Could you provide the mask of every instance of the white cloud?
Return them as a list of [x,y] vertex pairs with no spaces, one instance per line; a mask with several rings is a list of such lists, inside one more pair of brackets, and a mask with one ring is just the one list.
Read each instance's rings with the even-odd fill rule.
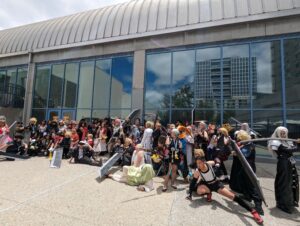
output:
[[0,30],[22,25],[36,22],[53,18],[58,17],[65,16],[71,14],[88,10],[100,8],[104,6],[111,5],[119,3],[127,2],[129,0],[53,0],[49,1],[43,0],[28,0],[24,1],[14,0],[0,0]]

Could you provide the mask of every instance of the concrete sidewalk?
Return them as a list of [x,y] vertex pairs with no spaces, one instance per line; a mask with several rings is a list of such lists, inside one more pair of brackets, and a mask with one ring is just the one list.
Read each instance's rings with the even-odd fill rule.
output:
[[[195,198],[193,202],[185,200],[187,184],[179,184],[178,191],[170,190],[162,194],[162,178],[155,178],[155,190],[149,193],[138,192],[136,188],[107,179],[101,182],[97,178],[97,168],[85,165],[70,164],[64,160],[60,169],[50,169],[48,160],[44,158],[33,158],[28,160],[11,162],[0,161],[0,225],[15,226],[36,226],[47,225],[51,226],[120,225],[137,226],[146,225],[186,225],[190,226],[197,225],[211,226],[256,225],[250,214],[235,204],[214,193],[212,203],[207,203],[203,198]],[[265,208],[264,225],[280,225],[291,226],[300,225],[300,211],[291,215],[283,213],[275,208],[273,182],[274,184],[275,164],[260,163],[258,167],[258,174],[261,178],[261,183],[270,208]]]

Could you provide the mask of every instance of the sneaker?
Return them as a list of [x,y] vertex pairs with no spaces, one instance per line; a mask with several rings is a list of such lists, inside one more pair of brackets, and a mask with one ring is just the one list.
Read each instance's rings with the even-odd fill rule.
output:
[[255,221],[259,224],[263,224],[263,220],[256,210],[252,210],[254,211],[251,211],[251,213]]
[[212,193],[208,193],[207,196],[206,200],[208,201],[206,202],[212,202]]

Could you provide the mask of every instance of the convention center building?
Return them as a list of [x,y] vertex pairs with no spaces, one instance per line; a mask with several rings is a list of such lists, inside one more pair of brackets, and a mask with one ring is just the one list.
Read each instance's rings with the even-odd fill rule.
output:
[[75,120],[110,117],[125,117],[133,109],[141,109],[141,117],[146,118],[158,114],[163,123],[180,121],[204,120],[221,124],[227,122],[231,117],[250,123],[252,127],[263,134],[270,134],[277,125],[284,125],[288,127],[292,137],[300,137],[300,0],[132,0],[128,2],[0,31],[0,115],[5,115],[10,123],[15,120],[27,121],[32,115],[40,120],[47,119],[68,117]]

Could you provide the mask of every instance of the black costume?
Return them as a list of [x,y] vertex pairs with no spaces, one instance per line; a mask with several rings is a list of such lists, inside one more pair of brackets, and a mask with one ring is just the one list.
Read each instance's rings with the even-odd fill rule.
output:
[[[263,214],[262,205],[262,200],[258,194],[258,193],[253,185],[250,180],[237,156],[233,156],[233,161],[231,170],[229,186],[234,191],[243,194],[246,200],[251,201],[253,200],[255,204],[255,209],[261,214]],[[254,172],[256,173],[255,156],[255,147],[253,143],[248,143],[243,145],[240,149],[243,154]]]
[[299,183],[297,170],[295,164],[295,160],[293,156],[293,152],[299,152],[299,146],[290,145],[288,146],[283,144],[279,141],[273,140],[270,145],[272,149],[277,155],[278,162],[277,163],[277,171],[275,181],[275,195],[276,199],[277,207],[287,213],[292,213],[294,207],[298,207],[299,197]]

